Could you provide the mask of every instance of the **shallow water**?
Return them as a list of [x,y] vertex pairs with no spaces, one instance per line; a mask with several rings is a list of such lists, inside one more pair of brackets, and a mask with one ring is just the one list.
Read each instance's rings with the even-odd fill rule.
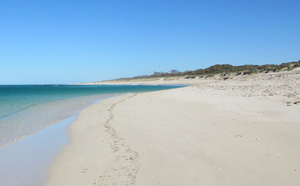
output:
[[113,95],[96,95],[94,96],[87,96],[77,97],[55,101],[38,104],[31,107],[27,109],[4,118],[0,120],[0,147],[11,143],[21,138],[35,133],[50,125],[54,124],[60,121],[72,116],[81,109],[101,99],[107,98]]
[[0,86],[0,148],[16,141],[21,138],[35,133],[48,126],[74,115],[77,111],[91,104],[100,99],[106,98],[118,94],[133,92],[138,92],[160,90],[174,88],[177,86],[145,86],[141,85],[137,86],[122,85],[118,86],[106,85],[73,85],[31,85],[25,86]]
[[1,174],[0,185],[3,186],[39,186],[43,185],[47,178],[47,166],[53,161],[56,156],[60,151],[60,149],[68,143],[68,139],[67,130],[71,122],[75,120],[75,116],[74,116],[59,123],[46,128],[41,131],[40,132],[22,139],[12,144],[0,149],[0,176]]
[[47,178],[47,167],[53,160],[60,151],[62,147],[68,143],[68,134],[67,136],[68,127],[75,118],[77,113],[84,108],[103,99],[124,93],[152,91],[176,88],[182,86],[130,86],[126,85],[116,86],[110,86],[106,85],[100,86],[56,86],[52,85],[40,86],[33,86],[0,86],[0,186],[36,186],[43,185]]

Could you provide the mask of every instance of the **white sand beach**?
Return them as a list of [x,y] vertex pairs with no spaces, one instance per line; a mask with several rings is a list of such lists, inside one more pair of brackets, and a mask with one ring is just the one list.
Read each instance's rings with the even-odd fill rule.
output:
[[[200,185],[211,186],[231,186],[235,185],[252,186],[261,185],[280,186],[284,185],[295,186],[300,185],[300,68],[292,71],[245,76],[233,77],[224,81],[219,79],[201,80],[186,80],[185,83],[194,85],[182,88],[153,92],[124,95],[108,99],[93,105],[82,111],[70,128],[71,143],[65,147],[49,168],[49,178],[46,185],[51,186],[62,185],[66,186],[101,185],[131,185],[142,186],[146,185],[169,186],[196,186]],[[151,84],[166,84],[171,81],[156,81]],[[173,80],[173,84],[184,84]]]

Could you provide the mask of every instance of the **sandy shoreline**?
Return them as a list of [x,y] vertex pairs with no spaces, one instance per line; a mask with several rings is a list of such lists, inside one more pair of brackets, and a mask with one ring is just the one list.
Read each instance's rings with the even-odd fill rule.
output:
[[264,74],[248,77],[244,77],[223,81],[200,81],[189,87],[146,93],[130,94],[109,99],[93,105],[82,111],[70,128],[71,143],[65,147],[49,169],[49,179],[46,185],[147,185],[250,185],[300,185],[300,102],[300,74],[298,69],[291,72]]

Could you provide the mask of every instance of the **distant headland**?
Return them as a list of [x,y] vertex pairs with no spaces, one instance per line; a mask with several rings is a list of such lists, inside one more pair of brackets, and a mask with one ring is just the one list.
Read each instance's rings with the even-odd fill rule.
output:
[[99,83],[118,82],[123,81],[121,82],[136,81],[146,81],[167,80],[190,79],[202,79],[211,78],[217,76],[222,76],[224,80],[228,79],[231,76],[249,75],[254,74],[263,73],[276,72],[285,71],[289,71],[294,69],[300,67],[300,60],[291,62],[283,63],[279,65],[274,64],[256,65],[247,65],[235,66],[228,64],[217,64],[204,69],[199,69],[191,71],[180,72],[180,71],[174,69],[169,72],[155,72],[151,75],[144,75],[132,77],[120,78],[111,80],[99,81],[93,83]]

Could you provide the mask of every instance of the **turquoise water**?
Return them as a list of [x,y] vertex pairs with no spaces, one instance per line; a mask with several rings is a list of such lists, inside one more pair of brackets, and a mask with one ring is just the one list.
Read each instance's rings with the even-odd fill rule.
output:
[[81,109],[99,100],[121,94],[139,92],[153,91],[169,89],[178,87],[180,86],[159,86],[137,85],[4,85],[0,87],[0,148],[18,140],[24,137],[35,133],[50,125],[57,123],[76,114]]

